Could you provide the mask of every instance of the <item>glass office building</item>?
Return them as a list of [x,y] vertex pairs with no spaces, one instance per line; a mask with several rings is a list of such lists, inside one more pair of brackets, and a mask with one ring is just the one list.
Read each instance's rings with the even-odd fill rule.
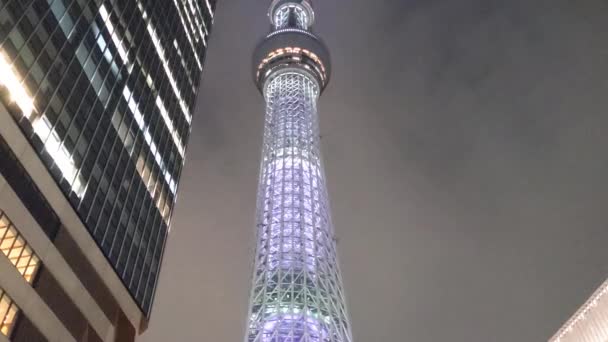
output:
[[[130,300],[134,302],[146,323],[150,312],[187,146],[216,0],[0,0],[0,170],[2,174],[0,194],[5,190],[15,194],[47,240],[57,248],[57,239],[65,234],[104,283],[112,283],[114,277],[120,281]],[[10,200],[0,198],[0,212],[8,218],[19,217],[20,212],[10,213]],[[58,250],[77,277],[82,277],[68,259],[69,251]],[[19,297],[4,289],[0,278],[0,289],[19,307]],[[114,274],[104,278],[105,267],[97,254],[102,255]],[[125,301],[124,294],[113,293],[112,284],[104,284],[112,297]],[[86,232],[98,251],[92,251],[85,237],[79,230]],[[39,252],[41,268],[46,271],[43,253]],[[37,239],[21,232],[29,240]],[[33,245],[29,252],[37,255]]]

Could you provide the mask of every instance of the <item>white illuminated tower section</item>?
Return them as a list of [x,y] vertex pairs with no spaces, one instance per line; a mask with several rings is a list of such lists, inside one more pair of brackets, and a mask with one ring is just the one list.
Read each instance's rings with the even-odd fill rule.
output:
[[273,30],[258,45],[254,54],[253,67],[254,79],[266,102],[264,138],[257,206],[257,246],[255,255],[246,342],[348,342],[352,341],[341,278],[337,260],[334,235],[319,145],[319,133],[317,109],[317,100],[328,82],[330,73],[330,61],[327,47],[309,30],[314,20],[314,13],[309,0],[273,0],[270,6],[269,15]]

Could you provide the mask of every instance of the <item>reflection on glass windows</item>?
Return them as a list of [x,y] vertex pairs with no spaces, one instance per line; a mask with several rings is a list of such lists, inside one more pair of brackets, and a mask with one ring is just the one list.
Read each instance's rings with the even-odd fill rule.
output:
[[3,51],[0,50],[0,84],[6,88],[10,94],[11,100],[16,103],[23,113],[23,115],[29,118],[33,112],[35,112],[33,101],[26,91],[10,64],[8,63]]
[[65,179],[72,184],[71,186],[73,193],[81,199],[85,190],[81,174],[77,176],[78,170],[73,159],[70,155],[70,151],[67,149],[66,145],[62,143],[61,139],[56,130],[51,130],[52,126],[46,115],[43,115],[36,119],[33,124],[34,130],[40,137],[47,137],[45,145],[45,149],[52,157],[56,165],[59,169]]
[[0,249],[5,256],[9,258],[10,262],[16,267],[18,271],[25,279],[28,283],[32,283],[36,272],[40,264],[40,260],[6,215],[1,209],[0,212]]
[[20,310],[10,297],[6,293],[3,289],[0,288],[0,331],[4,336],[10,337],[13,328],[16,321],[17,316]]

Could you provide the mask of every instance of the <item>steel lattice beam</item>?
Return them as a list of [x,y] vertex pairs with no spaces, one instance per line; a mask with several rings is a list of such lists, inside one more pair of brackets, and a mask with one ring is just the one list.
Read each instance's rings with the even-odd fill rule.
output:
[[[259,45],[254,62],[254,74],[266,102],[264,140],[258,192],[257,215],[257,239],[246,342],[351,342],[352,340],[339,267],[319,144],[319,132],[317,101],[329,77],[329,58],[324,46],[309,30],[314,14],[308,0],[274,0],[269,13],[274,31]],[[297,46],[297,40],[291,41],[280,34],[307,35],[302,41],[314,41],[306,46]],[[278,42],[288,43],[283,48],[267,49]]]

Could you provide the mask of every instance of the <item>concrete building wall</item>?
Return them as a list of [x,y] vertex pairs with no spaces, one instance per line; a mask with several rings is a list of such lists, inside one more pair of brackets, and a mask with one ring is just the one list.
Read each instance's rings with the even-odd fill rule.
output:
[[41,266],[32,284],[26,282],[6,256],[0,254],[0,288],[7,292],[21,310],[11,336],[12,341],[36,341],[42,336],[49,341],[133,341],[146,325],[146,318],[126,289],[46,169],[13,120],[0,103],[0,136],[5,147],[10,148],[19,165],[11,166],[12,170],[22,168],[37,188],[59,220],[60,226],[51,239],[32,214],[8,180],[0,173],[0,208],[10,220],[40,259]]

